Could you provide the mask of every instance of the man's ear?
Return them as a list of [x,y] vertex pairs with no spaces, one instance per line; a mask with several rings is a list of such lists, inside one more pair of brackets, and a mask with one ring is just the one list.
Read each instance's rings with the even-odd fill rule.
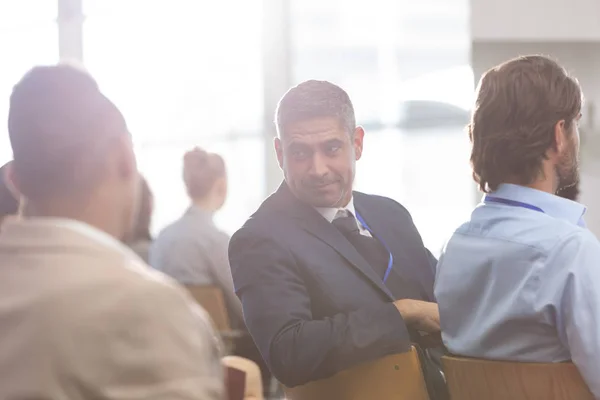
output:
[[567,134],[565,127],[565,120],[561,120],[556,123],[554,129],[555,149],[558,154],[562,154],[565,149],[568,145],[568,141]]
[[283,169],[283,163],[284,159],[283,150],[283,145],[280,138],[276,137],[275,139],[274,137],[274,146],[278,162],[280,168]]
[[130,136],[126,135],[120,135],[116,138],[115,145],[115,159],[117,170],[119,177],[125,180],[135,179],[139,179],[139,175],[137,167],[137,164],[132,141]]
[[14,163],[12,160],[6,164],[4,171],[4,176],[2,176],[6,186],[14,198],[18,200],[21,198],[21,192],[18,188],[19,186],[16,177],[14,169]]
[[353,140],[353,145],[355,152],[355,160],[359,161],[362,156],[363,148],[363,141],[365,132],[362,126],[357,126],[354,131]]

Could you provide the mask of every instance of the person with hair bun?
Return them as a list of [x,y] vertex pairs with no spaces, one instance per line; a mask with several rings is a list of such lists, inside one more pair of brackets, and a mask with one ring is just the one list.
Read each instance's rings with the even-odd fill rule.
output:
[[151,247],[149,257],[150,265],[185,285],[214,285],[222,288],[226,301],[232,325],[236,327],[243,326],[241,305],[234,293],[227,253],[229,236],[217,228],[213,220],[214,213],[222,208],[227,196],[227,180],[225,164],[221,156],[196,147],[184,154],[183,161],[183,179],[191,204],[182,217],[162,230]]
[[223,159],[220,155],[207,152],[197,147],[185,153],[184,160],[183,177],[188,194],[194,204],[208,213],[213,214],[220,209],[224,205],[227,195],[227,181],[225,163]]
[[[149,260],[151,266],[173,278],[183,285],[197,285],[216,286],[222,289],[231,323],[232,329],[247,330],[243,318],[241,303],[235,295],[228,257],[229,236],[217,228],[213,219],[214,214],[221,209],[226,200],[228,188],[225,162],[221,156],[197,147],[185,153],[183,160],[183,179],[191,205],[179,219],[162,230],[156,238],[150,250]],[[261,370],[264,390],[268,390],[270,377],[270,372],[249,334],[236,341],[234,351],[235,355],[247,358],[257,363]]]

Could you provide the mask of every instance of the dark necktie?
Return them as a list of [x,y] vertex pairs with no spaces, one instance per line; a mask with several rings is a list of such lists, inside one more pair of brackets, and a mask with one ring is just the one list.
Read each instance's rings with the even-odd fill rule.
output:
[[340,210],[336,215],[332,223],[336,228],[346,236],[360,235],[360,231],[355,217],[351,213],[346,210]]
[[374,271],[383,279],[388,265],[389,258],[389,254],[383,245],[377,239],[361,234],[356,217],[346,210],[339,210],[332,223],[346,238],[369,264]]
[[[348,240],[382,280],[387,270],[389,261],[389,252],[377,238],[361,234],[357,220],[351,213],[346,210],[340,210],[336,216],[332,223]],[[419,286],[406,281],[398,273],[391,273],[385,284],[397,298],[404,298],[423,299],[424,297],[420,291]]]

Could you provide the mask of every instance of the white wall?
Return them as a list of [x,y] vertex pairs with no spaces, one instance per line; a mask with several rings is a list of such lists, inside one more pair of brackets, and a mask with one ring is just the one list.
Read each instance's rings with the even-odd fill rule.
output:
[[595,41],[600,40],[600,0],[471,0],[471,26],[473,39],[477,41],[580,41]]
[[[549,55],[555,58],[579,79],[585,95],[587,105],[593,105],[597,111],[600,106],[600,42],[548,42],[544,43],[528,42],[511,42],[475,41],[472,48],[472,57],[473,67],[476,80],[487,69],[499,63],[515,56],[534,53]],[[584,116],[582,144],[582,192],[581,201],[588,206],[586,221],[593,232],[600,238],[600,121],[597,117],[590,121],[590,113],[584,110]],[[591,1],[600,6],[600,0]],[[584,129],[591,124],[593,129]],[[600,13],[594,17],[600,20]],[[570,25],[577,24],[577,20]],[[580,13],[581,17],[586,13]],[[535,3],[537,1],[527,0]]]

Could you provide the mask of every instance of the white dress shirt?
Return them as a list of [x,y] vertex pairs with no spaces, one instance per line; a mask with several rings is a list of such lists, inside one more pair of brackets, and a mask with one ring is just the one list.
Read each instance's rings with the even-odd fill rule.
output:
[[333,208],[323,207],[316,207],[316,209],[327,221],[331,222],[335,219],[338,214],[338,212],[344,210],[351,214],[355,219],[359,228],[360,234],[365,236],[372,237],[372,236],[368,229],[360,222],[356,216],[356,212],[353,200],[353,198],[351,198],[348,204],[344,207],[339,208],[331,207]]
[[29,218],[7,223],[0,235],[0,368],[0,399],[37,398],[81,400],[93,398],[116,400],[149,399],[178,399],[182,400],[221,399],[224,391],[219,342],[205,313],[182,288],[166,276],[147,267],[139,257],[113,237],[81,222],[57,219]]

